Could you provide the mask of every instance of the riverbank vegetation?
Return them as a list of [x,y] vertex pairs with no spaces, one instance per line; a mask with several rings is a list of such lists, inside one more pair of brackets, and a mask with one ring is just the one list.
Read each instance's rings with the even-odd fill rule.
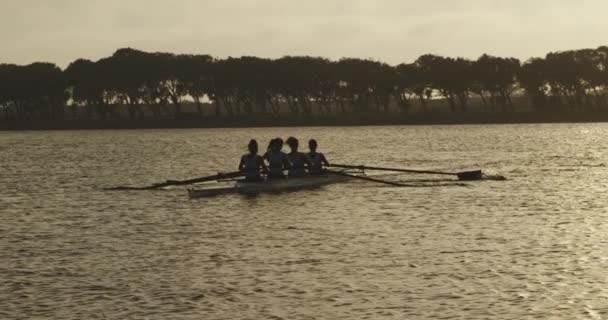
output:
[[236,58],[217,59],[207,55],[179,55],[168,53],[150,53],[128,48],[118,50],[111,56],[95,61],[80,59],[73,62],[64,70],[51,63],[35,63],[24,66],[0,64],[0,116],[3,123],[56,123],[60,126],[71,121],[100,121],[104,123],[131,123],[147,121],[165,126],[199,123],[205,126],[218,126],[259,121],[264,125],[272,125],[279,121],[307,124],[328,123],[344,124],[365,122],[365,118],[375,119],[372,123],[411,122],[458,122],[462,119],[519,119],[511,113],[530,113],[542,120],[542,115],[562,114],[570,112],[606,114],[608,108],[608,47],[548,53],[544,58],[532,58],[522,63],[517,59],[484,55],[475,60],[445,57],[431,54],[421,56],[416,61],[393,66],[369,59],[345,58],[335,61],[319,57],[297,56],[269,59],[247,56]]

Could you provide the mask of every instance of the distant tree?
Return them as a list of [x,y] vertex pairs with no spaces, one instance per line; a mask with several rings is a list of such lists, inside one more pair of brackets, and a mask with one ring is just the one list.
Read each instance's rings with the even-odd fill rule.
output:
[[607,91],[608,91],[608,46],[602,46],[593,51],[593,57],[595,65],[595,69],[590,77],[590,81],[592,85],[598,108],[606,108],[608,105]]
[[389,106],[391,101],[391,97],[396,94],[397,78],[397,73],[395,69],[387,64],[379,62],[373,62],[369,64],[369,78],[371,82],[369,90],[372,95],[373,100],[377,108],[377,112],[387,114],[389,113]]
[[565,52],[559,52],[547,54],[544,65],[545,67],[544,73],[549,84],[554,101],[554,103],[563,107],[576,108],[576,96],[580,86],[577,64],[574,58],[574,52],[570,51]]
[[141,64],[142,69],[145,70],[145,79],[141,87],[143,101],[148,107],[152,113],[154,118],[158,119],[164,116],[171,116],[172,113],[168,110],[169,100],[169,91],[165,85],[165,74],[161,60],[162,58],[161,54],[155,53],[148,53],[145,55],[141,56],[142,61]]
[[234,60],[233,64],[237,73],[233,81],[235,83],[236,95],[236,100],[238,105],[247,115],[251,115],[255,113],[267,113],[268,109],[269,95],[271,94],[270,77],[270,70],[269,66],[270,60],[254,57],[245,56]]
[[212,70],[213,58],[208,55],[193,55],[191,56],[186,56],[186,58],[190,67],[186,69],[183,78],[187,94],[193,98],[200,116],[202,117],[204,114],[202,106],[202,99],[211,96],[213,91],[213,79]]
[[455,94],[459,101],[463,112],[468,110],[468,100],[470,92],[470,88],[474,85],[473,71],[472,69],[473,63],[469,60],[461,58],[457,58],[448,62],[449,68],[447,82],[450,83],[450,90]]
[[215,101],[216,107],[215,114],[220,116],[222,106],[228,116],[235,116],[238,112],[238,64],[237,59],[231,58],[227,59],[218,61],[213,64],[212,72],[214,81],[212,96],[211,98]]
[[545,71],[546,69],[544,60],[539,58],[533,58],[524,63],[519,73],[518,78],[520,84],[526,91],[532,102],[532,104],[536,109],[543,110],[547,108],[547,99],[548,85],[545,79]]
[[17,75],[19,67],[17,65],[7,64],[0,64],[0,108],[3,112],[5,120],[11,119],[17,116],[18,108],[17,104],[17,99],[18,88],[16,87],[16,83]]
[[33,105],[39,113],[43,118],[52,119],[64,118],[64,109],[68,96],[66,90],[66,82],[62,70],[54,64],[50,63],[34,63],[27,67],[26,72],[29,73],[28,77],[30,81],[30,90],[28,90],[30,97],[33,101]]
[[173,104],[174,110],[174,118],[181,118],[183,115],[182,106],[183,98],[188,95],[188,84],[187,86],[189,70],[191,67],[191,57],[187,55],[177,55],[169,53],[155,53],[154,57],[160,80],[160,85],[163,87],[162,92],[166,92],[169,101]]
[[120,117],[122,107],[130,119],[142,119],[150,112],[155,119],[167,116],[178,118],[184,117],[183,104],[194,103],[201,118],[205,114],[204,101],[215,104],[215,115],[248,116],[259,114],[279,114],[285,110],[293,116],[340,113],[389,114],[393,99],[402,112],[410,112],[412,101],[419,99],[422,111],[428,111],[428,100],[438,98],[435,104],[445,102],[452,112],[467,112],[471,95],[479,96],[486,111],[516,111],[511,96],[520,94],[529,97],[534,107],[548,112],[555,109],[591,111],[608,108],[608,47],[603,46],[595,49],[583,49],[548,53],[544,58],[534,58],[522,64],[517,59],[483,55],[475,61],[429,54],[421,56],[413,63],[404,63],[393,67],[385,63],[368,59],[346,58],[334,61],[319,57],[303,56],[286,56],[275,60],[248,56],[217,60],[208,55],[180,55],[159,52],[151,53],[129,48],[118,49],[114,54],[96,61],[81,59],[74,61],[63,71],[51,63],[36,63],[24,66],[0,64],[0,114],[6,119],[57,119],[65,117],[66,104],[70,107],[72,118],[87,117]]
[[14,117],[18,119],[56,119],[63,118],[64,114],[64,109],[67,98],[65,81],[64,76],[60,68],[53,64],[49,63],[34,63],[26,66],[4,65],[0,65],[0,104],[5,111],[5,117]]
[[[318,66],[319,61],[317,58],[305,56],[286,56],[274,61],[275,68],[274,79],[274,84],[277,85],[277,92],[281,100],[287,104],[289,110],[292,115],[305,114],[311,114],[313,110],[313,99],[317,96],[319,91]],[[275,81],[280,78],[283,81]]]
[[487,92],[490,96],[490,103],[493,110],[498,102],[502,107],[503,111],[512,110],[513,112],[514,108],[511,98],[512,93],[517,89],[517,76],[520,72],[521,65],[518,59],[512,58],[503,58],[486,55],[483,55],[476,61],[472,65],[473,82],[472,91],[481,96],[482,100],[486,103],[484,92]]
[[578,81],[573,88],[573,92],[575,96],[575,101],[578,107],[590,110],[596,105],[598,109],[604,106],[605,102],[603,94],[606,89],[602,81],[603,75],[606,71],[607,53],[600,48],[596,49],[583,49],[573,51],[572,57],[576,64]]
[[71,93],[73,109],[73,117],[78,117],[78,107],[84,107],[87,115],[91,115],[95,111],[98,116],[105,119],[112,111],[110,108],[111,96],[106,92],[107,87],[106,82],[108,82],[105,70],[98,64],[89,60],[83,59],[78,59],[70,64],[64,72],[68,87]]
[[389,96],[393,93],[396,80],[394,70],[387,65],[376,61],[352,58],[344,58],[337,62],[335,69],[339,87],[338,94],[338,103],[341,104],[342,111],[345,113],[344,102],[348,102],[352,111],[358,112],[365,112],[370,111],[369,107],[375,104],[379,111],[382,107],[386,111],[388,111]]
[[146,92],[144,89],[144,84],[150,75],[146,59],[147,53],[129,48],[117,50],[111,57],[102,59],[97,62],[111,80],[108,83],[106,89],[116,93],[117,99],[127,107],[130,119],[143,118],[145,115],[142,105],[145,100]]
[[426,97],[431,95],[429,94],[433,90],[431,86],[429,76],[425,72],[421,65],[414,63],[410,64],[401,64],[396,67],[396,96],[401,110],[407,113],[411,105],[410,101],[416,96],[419,100],[423,111],[428,111]]
[[421,72],[427,76],[428,82],[431,87],[441,93],[448,102],[450,109],[454,112],[456,112],[455,96],[458,93],[455,89],[454,83],[458,76],[456,73],[455,63],[455,59],[428,54],[419,57],[415,63]]

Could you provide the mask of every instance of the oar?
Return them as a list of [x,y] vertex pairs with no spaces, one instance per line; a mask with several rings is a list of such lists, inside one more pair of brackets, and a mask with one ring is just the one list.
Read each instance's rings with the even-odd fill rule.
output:
[[112,188],[107,188],[106,190],[116,191],[119,190],[151,190],[165,187],[169,186],[173,186],[188,185],[197,183],[213,181],[223,179],[231,178],[235,178],[239,177],[243,175],[243,173],[239,171],[234,172],[226,173],[219,173],[215,175],[197,178],[186,180],[168,180],[164,182],[154,184],[149,186],[143,187],[126,187],[124,186]]
[[415,187],[414,185],[406,184],[383,180],[362,176],[354,175],[339,171],[327,170],[328,169],[324,170],[329,173],[341,176],[362,180],[379,183],[395,186],[400,187]]
[[347,169],[372,170],[384,171],[403,172],[408,173],[427,174],[444,175],[448,175],[457,176],[459,180],[468,181],[481,180],[483,175],[481,170],[458,172],[457,173],[437,171],[420,170],[406,169],[394,168],[376,167],[360,165],[351,165],[331,164],[330,167],[342,168]]

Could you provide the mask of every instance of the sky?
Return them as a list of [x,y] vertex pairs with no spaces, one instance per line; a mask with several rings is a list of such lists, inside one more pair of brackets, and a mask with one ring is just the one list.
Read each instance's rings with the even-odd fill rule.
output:
[[531,57],[544,56],[547,52],[608,45],[608,0],[291,0],[0,0],[0,63],[26,64],[37,61],[53,62],[62,67],[79,58],[95,60],[110,55],[118,48],[129,47],[147,51],[160,51],[178,53],[207,54],[220,58],[247,55],[276,58],[286,55],[311,55],[338,59],[342,57],[369,58],[395,64],[414,61],[420,55],[429,53],[474,59],[485,53],[500,56],[510,56],[525,60]]

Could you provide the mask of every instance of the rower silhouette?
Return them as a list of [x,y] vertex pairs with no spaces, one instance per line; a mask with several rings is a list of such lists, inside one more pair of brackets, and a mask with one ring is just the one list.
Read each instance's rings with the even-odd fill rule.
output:
[[249,153],[242,156],[238,168],[240,172],[244,174],[246,182],[258,182],[263,180],[260,172],[267,172],[268,170],[266,166],[262,157],[258,155],[258,144],[256,140],[253,139],[249,141],[248,147]]
[[289,137],[286,142],[290,146],[291,152],[287,156],[290,164],[289,177],[301,177],[307,175],[307,169],[310,168],[310,162],[307,156],[303,153],[298,151],[299,143],[298,139],[294,137]]
[[290,164],[286,154],[282,152],[283,144],[283,140],[280,138],[275,138],[270,141],[268,149],[269,149],[264,156],[264,158],[268,164],[268,179],[284,179],[285,177],[284,171],[290,169]]
[[330,165],[323,153],[316,152],[318,145],[316,139],[309,139],[309,152],[307,155],[310,164],[309,169],[309,174],[314,175],[320,175],[324,173],[323,167]]

